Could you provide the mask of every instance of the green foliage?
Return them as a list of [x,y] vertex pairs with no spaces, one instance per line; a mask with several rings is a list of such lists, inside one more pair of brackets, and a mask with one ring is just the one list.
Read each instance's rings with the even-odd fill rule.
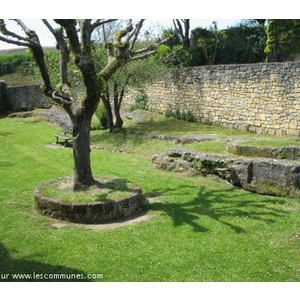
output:
[[141,91],[141,92],[137,94],[135,98],[135,102],[130,106],[130,111],[133,111],[138,109],[143,110],[147,110],[148,108],[148,98],[147,94],[143,91]]
[[163,31],[161,36],[162,40],[168,38],[168,37],[172,37],[170,41],[167,44],[167,46],[171,47],[180,45],[181,44],[181,40],[177,30],[171,29],[173,28],[169,28],[164,30]]
[[147,59],[133,61],[118,69],[116,73],[112,77],[110,80],[111,83],[117,83],[120,88],[125,88],[125,92],[129,88],[139,89],[142,90],[146,84],[149,84],[157,80],[162,79],[167,69],[157,61],[151,57]]
[[171,48],[171,47],[165,45],[160,45],[158,48],[156,56],[155,54],[155,59],[164,65],[168,67],[188,67],[190,64],[191,59],[192,61],[192,57],[188,49],[184,48],[182,45],[178,45]]
[[232,63],[236,64],[241,63],[257,63],[265,61],[265,56],[264,49],[266,41],[266,28],[262,25],[258,25],[252,26],[241,24],[240,26],[228,28],[226,31],[227,35],[227,39],[223,41],[220,51],[218,62],[222,64],[227,64]]
[[11,74],[17,72],[28,72],[27,68],[32,62],[33,64],[33,59],[31,55],[28,53],[17,53],[19,54],[14,54],[0,55],[0,76],[3,76],[7,74]]
[[173,111],[171,109],[167,109],[164,114],[166,118],[167,117],[168,118],[173,117]]
[[217,22],[213,22],[213,25],[209,27],[208,33],[206,37],[200,36],[197,41],[197,45],[202,51],[204,55],[204,56],[207,60],[208,64],[212,65],[215,61],[216,56],[219,50],[219,44],[227,38],[226,32],[223,30],[219,30],[217,26]]
[[189,109],[187,112],[183,111],[182,112],[178,109],[177,109],[174,111],[170,109],[167,109],[165,112],[165,117],[172,117],[176,119],[185,121],[190,122],[195,122],[196,120],[192,112]]
[[265,49],[265,53],[278,53],[282,59],[289,59],[291,55],[300,52],[300,38],[299,40],[300,32],[300,20],[286,19],[269,19],[267,29],[267,40]]
[[[248,24],[241,24],[238,26],[229,28],[221,31],[223,35],[222,40],[218,46],[214,64],[228,64],[251,63],[263,62],[265,59],[265,55],[264,51],[266,40],[266,29],[264,25]],[[192,31],[193,41],[190,51],[192,58],[190,64],[191,66],[204,65],[209,63],[202,50],[203,48],[203,41],[206,41],[206,48],[209,55],[213,53],[215,44],[214,39],[215,39],[213,31],[203,28],[197,28]]]
[[108,124],[107,113],[104,105],[101,102],[97,108],[95,112],[95,114],[99,121],[99,128],[92,128],[95,129],[106,129],[108,128]]

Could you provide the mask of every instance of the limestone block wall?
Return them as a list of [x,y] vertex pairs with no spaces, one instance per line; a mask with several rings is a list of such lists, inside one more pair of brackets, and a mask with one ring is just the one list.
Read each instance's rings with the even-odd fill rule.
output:
[[[287,134],[300,136],[300,62],[286,62],[284,63],[273,63],[203,66],[169,71],[164,81],[153,84],[146,87],[150,109],[163,114],[167,109],[185,111],[190,110],[199,121],[215,124],[231,128],[236,128],[248,130],[258,133],[265,133],[281,135]],[[124,103],[128,105],[134,101],[134,91],[126,96]]]

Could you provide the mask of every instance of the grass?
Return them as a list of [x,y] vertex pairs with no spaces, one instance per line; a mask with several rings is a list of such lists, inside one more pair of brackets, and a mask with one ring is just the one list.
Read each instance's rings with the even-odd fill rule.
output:
[[71,203],[86,203],[97,202],[116,201],[126,197],[129,197],[132,193],[135,185],[123,179],[111,176],[98,176],[94,178],[100,183],[100,186],[95,185],[88,188],[83,191],[73,191],[73,178],[71,177],[63,178],[55,180],[48,184],[44,186],[40,189],[40,193],[45,196],[53,198],[59,199],[64,202]]
[[6,82],[9,87],[11,86],[28,85],[34,84],[38,84],[30,75],[24,74],[26,72],[15,72],[15,73],[3,75],[0,79]]
[[[128,120],[124,118],[125,124],[124,129],[111,134],[106,131],[97,130],[91,132],[91,141],[93,145],[111,148],[115,148],[130,153],[150,157],[160,152],[164,152],[172,148],[184,148],[193,151],[197,151],[209,153],[222,153],[229,154],[226,150],[227,140],[234,139],[245,139],[246,141],[240,144],[257,146],[272,147],[279,145],[299,145],[300,143],[297,139],[290,136],[282,136],[260,135],[243,131],[230,129],[211,125],[194,122],[187,122],[171,118],[167,118],[162,115],[157,114],[153,114],[149,120],[136,124],[132,121]],[[163,134],[178,137],[182,137],[191,134],[217,134],[220,139],[197,143],[181,145],[182,144],[176,144],[172,141],[164,141],[156,139],[151,139],[145,135],[151,133]]]
[[[300,271],[300,243],[299,234],[300,220],[299,199],[281,198],[255,194],[201,177],[188,177],[183,174],[171,173],[155,169],[148,155],[141,156],[133,153],[137,151],[146,152],[146,147],[151,152],[152,143],[144,146],[144,140],[130,141],[129,131],[140,130],[142,125],[131,125],[124,138],[121,134],[116,134],[112,139],[116,144],[130,148],[132,153],[115,153],[99,150],[92,151],[92,161],[94,173],[115,176],[140,184],[146,197],[154,200],[150,205],[152,220],[110,230],[94,231],[78,225],[58,229],[52,228],[53,219],[37,214],[33,206],[33,191],[36,186],[45,181],[66,176],[73,176],[72,148],[49,148],[45,146],[53,143],[57,128],[41,120],[33,122],[16,119],[0,118],[0,170],[1,174],[0,207],[0,266],[1,274],[25,273],[30,274],[34,272],[44,274],[54,273],[81,274],[103,274],[103,281],[299,281]],[[105,133],[93,133],[93,140],[103,141]],[[174,133],[183,133],[186,129],[175,124]],[[160,128],[155,124],[147,124],[154,130]],[[170,127],[165,123],[169,133],[173,133]]]

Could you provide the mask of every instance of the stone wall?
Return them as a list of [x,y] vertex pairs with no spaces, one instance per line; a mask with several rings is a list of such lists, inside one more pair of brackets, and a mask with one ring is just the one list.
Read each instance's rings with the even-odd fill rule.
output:
[[[185,111],[191,111],[198,121],[215,124],[231,128],[237,128],[259,133],[300,135],[300,62],[286,62],[284,63],[270,63],[235,65],[226,65],[206,66],[170,71],[163,82],[158,82],[146,87],[146,92],[149,98],[149,109],[163,114],[167,109]],[[135,97],[133,92],[124,99],[125,104],[130,105]]]
[[6,95],[6,83],[4,81],[0,80],[0,112],[3,108],[3,100]]
[[25,85],[23,86],[19,86],[7,87],[6,97],[3,102],[7,110],[14,111],[31,110],[35,108],[50,108],[53,104],[52,100],[44,95],[41,90],[39,85]]

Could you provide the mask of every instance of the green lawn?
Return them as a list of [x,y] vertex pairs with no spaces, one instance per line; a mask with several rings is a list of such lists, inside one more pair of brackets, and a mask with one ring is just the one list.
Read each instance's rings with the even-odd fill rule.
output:
[[[139,154],[145,156],[150,157],[160,152],[164,152],[175,147],[187,149],[193,151],[197,151],[209,153],[222,153],[229,154],[226,150],[227,141],[232,140],[246,140],[242,144],[255,146],[272,147],[280,147],[290,145],[300,145],[300,143],[297,137],[287,136],[261,135],[239,130],[234,130],[196,122],[187,122],[171,118],[167,118],[162,115],[157,114],[153,114],[151,119],[137,124],[124,118],[125,124],[124,130],[120,132],[111,133],[102,130],[98,131],[92,131],[91,136],[92,145],[121,150],[133,154]],[[144,134],[149,133],[163,134],[178,137],[182,137],[191,134],[217,134],[219,139],[199,143],[187,144],[174,144],[174,141],[164,141],[150,138]],[[94,118],[94,125],[96,125],[97,120]]]
[[[163,151],[170,146],[175,147],[172,143],[140,138],[130,138],[131,130],[142,131],[142,125],[156,132],[167,129],[170,134],[182,134],[187,131],[196,131],[196,124],[171,122],[172,126],[154,124],[131,125],[124,133],[111,136],[103,132],[93,132],[93,140],[113,147],[126,146],[130,153],[116,153],[99,150],[92,150],[93,173],[121,177],[132,182],[140,184],[146,197],[156,199],[150,205],[151,220],[110,230],[96,231],[77,225],[56,229],[51,225],[55,220],[37,214],[33,206],[33,190],[39,184],[47,180],[65,176],[72,176],[72,149],[46,147],[54,142],[54,134],[59,130],[54,126],[42,121],[38,118],[30,118],[25,120],[1,118],[0,123],[0,188],[0,270],[0,274],[27,273],[70,273],[103,274],[105,281],[299,281],[300,275],[300,209],[299,199],[280,198],[253,194],[206,178],[196,177],[188,177],[184,174],[170,173],[155,169],[151,162],[151,154],[159,149]],[[230,133],[226,129],[221,129],[224,135]],[[214,133],[213,127],[208,127],[207,131]],[[246,135],[235,131],[234,135]]]

